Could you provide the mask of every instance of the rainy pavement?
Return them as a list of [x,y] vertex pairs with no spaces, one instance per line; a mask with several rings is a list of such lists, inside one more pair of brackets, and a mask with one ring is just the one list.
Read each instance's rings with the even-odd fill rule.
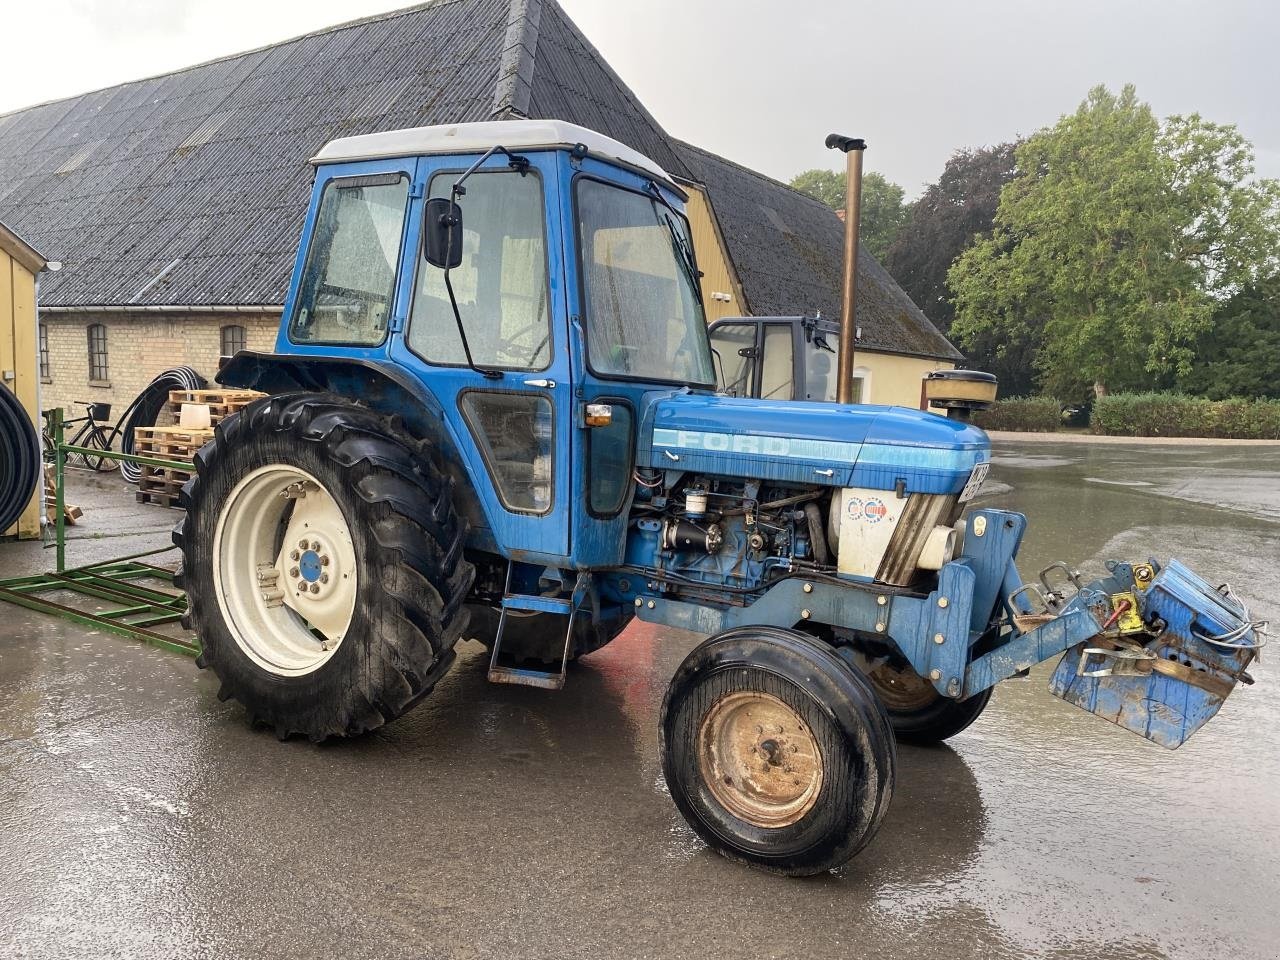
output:
[[[752,871],[712,854],[696,841],[665,794],[657,758],[655,723],[666,681],[697,637],[639,626],[580,665],[561,694],[487,684],[479,645],[464,642],[456,668],[421,708],[363,740],[316,747],[249,730],[237,706],[216,701],[216,682],[184,658],[15,608],[0,607],[0,957],[830,957],[1275,958],[1280,940],[1280,676],[1269,661],[1252,670],[1259,682],[1232,695],[1219,717],[1177,752],[1168,752],[1049,697],[1045,670],[1001,685],[985,717],[943,749],[902,748],[894,807],[874,843],[839,873],[801,882]],[[1096,575],[1104,558],[1175,555],[1254,601],[1255,613],[1279,619],[1280,449],[999,444],[989,504],[1027,511],[1032,521],[1021,559],[1024,574],[1061,557]],[[162,541],[175,513],[132,505],[99,480],[70,560],[119,555]],[[0,546],[0,575],[10,575],[52,559],[31,546]]]

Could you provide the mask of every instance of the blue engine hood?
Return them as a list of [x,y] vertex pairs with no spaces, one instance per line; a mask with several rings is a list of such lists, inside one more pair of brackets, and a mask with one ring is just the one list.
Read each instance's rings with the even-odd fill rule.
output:
[[985,432],[971,425],[920,411],[897,407],[770,400],[689,394],[665,396],[648,407],[639,438],[639,462],[658,469],[679,469],[713,475],[892,490],[899,480],[905,481],[907,492],[947,494],[960,492],[976,464],[990,460],[990,444]]

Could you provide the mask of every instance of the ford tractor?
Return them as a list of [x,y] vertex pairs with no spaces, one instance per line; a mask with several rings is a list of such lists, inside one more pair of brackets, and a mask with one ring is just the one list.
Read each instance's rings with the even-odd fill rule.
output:
[[239,352],[221,371],[220,382],[268,394],[218,426],[182,496],[187,514],[175,533],[203,666],[260,726],[313,740],[358,735],[395,719],[427,695],[450,667],[462,638],[487,644],[489,680],[558,690],[572,661],[608,645],[634,618],[708,636],[680,665],[661,705],[661,763],[673,802],[707,844],[733,858],[787,874],[812,874],[844,863],[872,839],[894,793],[895,739],[932,744],[960,732],[984,711],[996,683],[1064,652],[1051,684],[1056,695],[1169,748],[1181,743],[1214,714],[1248,668],[1260,635],[1243,602],[1173,561],[1117,562],[1090,584],[1064,564],[1024,583],[1014,562],[1028,521],[1020,514],[971,504],[990,466],[990,441],[965,415],[995,390],[984,377],[952,372],[925,383],[944,416],[912,409],[717,392],[718,353],[711,350],[682,188],[653,161],[615,140],[563,122],[528,120],[418,128],[333,140],[314,157],[314,185],[274,353]]

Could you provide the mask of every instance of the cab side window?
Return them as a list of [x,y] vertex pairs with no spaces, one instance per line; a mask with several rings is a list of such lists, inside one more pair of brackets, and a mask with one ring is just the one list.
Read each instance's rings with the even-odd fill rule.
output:
[[[473,360],[482,367],[528,370],[545,370],[551,361],[550,318],[542,184],[535,172],[479,171],[466,182],[466,194],[459,200],[463,221],[463,251],[461,264],[450,271],[450,280]],[[444,271],[420,259],[408,338],[409,346],[430,362],[445,365],[466,365],[466,358],[444,280]],[[441,172],[431,179],[430,197],[447,197],[458,173]]]
[[409,182],[402,173],[335,179],[326,184],[319,205],[290,332],[291,339],[297,342],[367,345],[380,344],[385,337],[393,305],[396,271],[401,247]]

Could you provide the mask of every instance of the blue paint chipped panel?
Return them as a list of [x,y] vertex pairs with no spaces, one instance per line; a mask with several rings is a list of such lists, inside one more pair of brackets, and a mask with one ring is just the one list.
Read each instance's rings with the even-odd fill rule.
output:
[[884,406],[765,401],[749,398],[680,394],[663,399],[652,406],[646,424],[649,442],[641,457],[649,466],[782,481],[891,490],[902,480],[910,493],[959,494],[977,464],[990,460],[990,445],[985,434],[973,426],[922,412]]

